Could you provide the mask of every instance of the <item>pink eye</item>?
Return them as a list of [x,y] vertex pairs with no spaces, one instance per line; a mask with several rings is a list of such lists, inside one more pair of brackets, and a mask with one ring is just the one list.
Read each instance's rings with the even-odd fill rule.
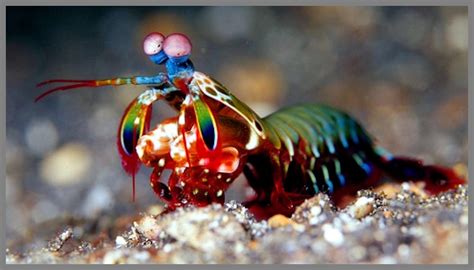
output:
[[168,36],[167,36],[163,43],[163,48],[165,53],[170,57],[177,57],[189,55],[191,54],[191,50],[192,46],[190,41],[188,37],[182,34],[178,33],[175,33]]
[[161,51],[163,44],[164,37],[161,33],[155,32],[151,33],[145,37],[143,44],[143,49],[146,55],[153,55]]

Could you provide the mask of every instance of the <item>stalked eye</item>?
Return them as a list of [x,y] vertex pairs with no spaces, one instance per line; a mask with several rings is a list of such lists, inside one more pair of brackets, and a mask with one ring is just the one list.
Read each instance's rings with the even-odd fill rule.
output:
[[190,41],[188,37],[182,34],[178,33],[174,33],[166,37],[166,38],[163,43],[163,47],[164,51],[168,57],[178,57],[187,56],[191,54],[191,50],[192,46]]
[[154,55],[158,53],[162,50],[164,37],[161,33],[155,32],[151,33],[145,37],[143,44],[143,48],[144,52],[148,55]]

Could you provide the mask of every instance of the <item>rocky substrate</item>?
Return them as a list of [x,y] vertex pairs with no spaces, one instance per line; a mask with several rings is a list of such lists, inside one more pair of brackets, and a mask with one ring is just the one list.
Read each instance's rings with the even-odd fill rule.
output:
[[455,190],[429,197],[419,186],[407,182],[400,185],[388,184],[376,190],[362,190],[347,207],[339,209],[333,205],[327,195],[319,194],[300,205],[290,219],[279,214],[265,221],[257,221],[245,207],[234,201],[221,205],[211,205],[203,208],[187,207],[170,213],[159,215],[160,206],[154,207],[154,214],[144,213],[136,217],[122,217],[111,222],[83,221],[63,221],[55,224],[56,233],[48,236],[45,242],[37,241],[37,245],[22,251],[12,243],[7,251],[6,263],[103,263],[107,264],[128,263],[305,263],[313,264],[324,263],[379,263],[386,264],[409,263],[468,263],[468,205],[467,186],[461,186]]

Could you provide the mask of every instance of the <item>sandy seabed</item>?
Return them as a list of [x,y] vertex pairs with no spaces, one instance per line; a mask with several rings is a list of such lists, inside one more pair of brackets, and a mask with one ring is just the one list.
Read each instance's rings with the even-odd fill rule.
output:
[[107,264],[130,263],[220,263],[224,264],[247,263],[364,263],[387,264],[412,263],[435,264],[463,264],[468,262],[468,206],[467,185],[461,186],[454,190],[430,197],[417,185],[407,182],[402,184],[387,184],[375,190],[361,190],[350,205],[340,209],[334,206],[327,195],[319,194],[301,204],[290,218],[278,215],[263,221],[257,221],[245,207],[234,201],[221,205],[216,204],[201,208],[187,207],[170,213],[159,215],[144,213],[134,217],[123,217],[113,220],[103,217],[104,220],[58,220],[49,225],[56,229],[56,233],[44,237],[44,245],[21,252],[12,250],[19,247],[11,246],[7,251],[7,264],[92,263]]

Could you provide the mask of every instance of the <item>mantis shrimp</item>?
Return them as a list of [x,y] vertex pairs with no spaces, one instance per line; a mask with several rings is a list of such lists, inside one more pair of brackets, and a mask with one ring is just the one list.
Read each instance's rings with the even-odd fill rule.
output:
[[[344,195],[379,184],[383,174],[397,180],[425,181],[427,192],[436,193],[453,188],[466,181],[449,168],[433,165],[424,165],[420,160],[404,157],[394,156],[378,145],[357,121],[346,113],[331,107],[319,104],[302,104],[283,109],[263,118],[227,90],[221,83],[207,75],[195,70],[190,58],[192,47],[191,41],[184,34],[176,33],[166,36],[155,31],[144,38],[143,51],[153,63],[165,66],[167,72],[152,76],[140,76],[99,80],[48,80],[37,85],[41,86],[53,83],[68,83],[47,91],[37,97],[36,102],[52,92],[88,87],[116,86],[128,84],[148,86],[147,90],[132,101],[123,114],[118,131],[117,146],[124,170],[133,177],[133,194],[135,194],[135,176],[141,164],[154,168],[149,182],[156,194],[166,203],[169,210],[188,204],[203,206],[214,202],[223,203],[226,190],[240,174],[244,173],[256,196],[244,204],[256,212],[263,210],[266,216],[277,213],[290,215],[300,203],[319,192],[329,193],[336,202]],[[178,112],[177,116],[166,119],[151,130],[150,123],[153,102],[163,100]],[[163,172],[167,169],[172,171],[169,179],[162,181]]]

